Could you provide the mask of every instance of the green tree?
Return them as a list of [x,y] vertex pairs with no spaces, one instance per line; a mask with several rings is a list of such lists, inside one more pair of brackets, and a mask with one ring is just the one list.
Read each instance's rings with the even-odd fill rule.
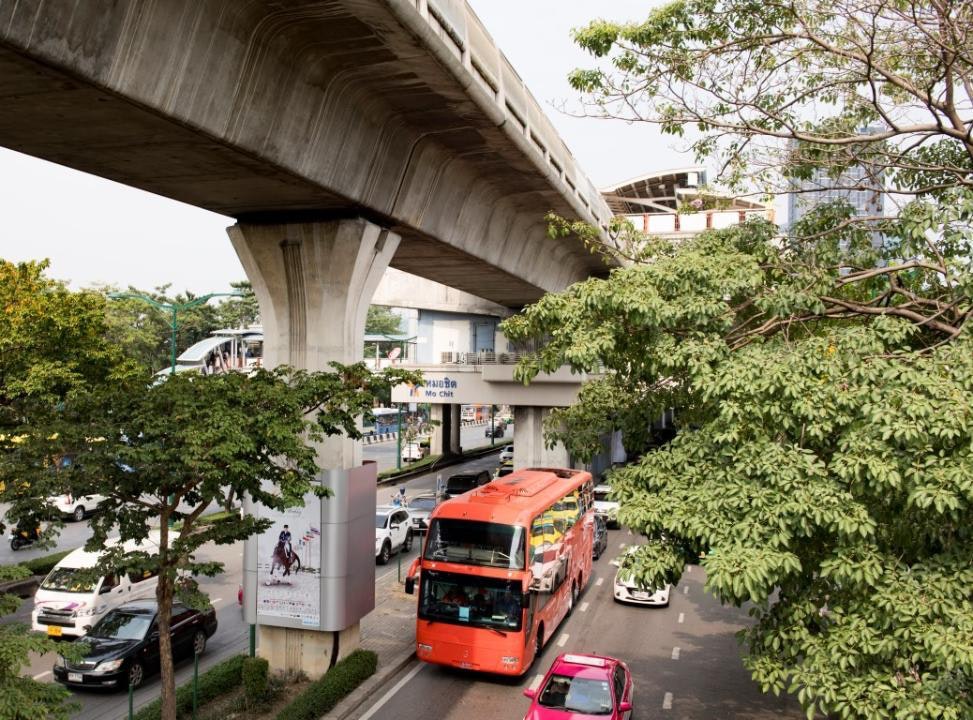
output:
[[243,293],[243,297],[233,297],[225,298],[215,306],[217,320],[221,328],[244,328],[259,324],[260,320],[260,312],[258,303],[250,282],[245,280],[230,283],[231,288],[235,291]]
[[[706,552],[707,588],[728,604],[753,603],[754,624],[744,632],[746,665],[764,690],[794,693],[807,711],[845,718],[963,718],[973,716],[973,402],[973,224],[971,118],[970,3],[786,2],[768,5],[732,0],[688,0],[659,7],[642,23],[620,25],[598,21],[576,33],[579,44],[606,62],[571,75],[593,114],[659,123],[665,133],[685,135],[699,158],[717,158],[723,179],[743,191],[789,190],[793,181],[822,172],[840,185],[853,165],[866,170],[850,189],[896,190],[909,200],[896,218],[859,218],[842,202],[816,208],[786,235],[763,221],[707,233],[679,245],[641,237],[622,220],[612,224],[610,242],[597,230],[553,217],[552,235],[577,234],[622,267],[542,300],[503,325],[513,342],[545,341],[517,370],[523,380],[563,365],[606,374],[583,389],[576,406],[552,413],[547,433],[584,459],[597,451],[604,430],[623,429],[627,449],[643,457],[613,476],[622,520],[651,539],[625,562],[648,587],[680,579],[686,548]],[[654,450],[649,422],[674,407],[682,429],[674,441]],[[883,245],[873,247],[874,230],[883,233]]]
[[[3,524],[15,524],[21,519],[30,524],[49,518],[53,527],[44,533],[50,538],[60,520],[48,516],[32,496],[31,485],[49,483],[55,457],[28,447],[27,438],[40,427],[50,427],[57,419],[58,410],[93,383],[122,381],[131,369],[124,363],[122,354],[105,340],[104,299],[96,293],[71,293],[60,283],[44,277],[47,262],[11,263],[0,259],[0,486],[0,501],[12,504],[3,519]],[[0,623],[0,717],[24,720],[67,717],[75,705],[66,703],[70,695],[62,687],[21,676],[30,652],[52,652],[58,648],[55,642],[19,623]],[[0,616],[15,612],[21,601],[15,595],[1,594]],[[23,568],[0,569],[0,580],[17,579],[30,574]],[[76,655],[84,648],[80,645],[65,649],[67,655]]]

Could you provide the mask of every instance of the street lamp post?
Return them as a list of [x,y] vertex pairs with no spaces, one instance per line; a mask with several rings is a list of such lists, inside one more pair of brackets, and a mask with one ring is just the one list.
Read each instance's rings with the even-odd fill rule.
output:
[[170,357],[171,361],[170,374],[174,374],[176,370],[176,363],[177,357],[176,353],[178,324],[178,313],[204,304],[214,297],[242,297],[244,293],[236,291],[227,293],[210,293],[183,303],[167,303],[158,301],[151,297],[137,293],[117,292],[109,293],[108,297],[113,300],[126,299],[134,299],[142,301],[160,310],[171,312],[171,346]]

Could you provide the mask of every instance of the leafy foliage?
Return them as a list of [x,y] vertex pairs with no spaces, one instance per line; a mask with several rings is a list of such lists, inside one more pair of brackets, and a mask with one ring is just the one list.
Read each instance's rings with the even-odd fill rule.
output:
[[[203,705],[213,699],[230,692],[239,686],[243,680],[243,667],[248,658],[243,655],[234,655],[200,674],[197,691],[199,704]],[[193,701],[193,688],[191,680],[179,687],[176,692],[176,712],[179,719],[191,717]],[[162,705],[160,700],[155,700],[138,710],[134,716],[134,720],[162,720]]]
[[377,664],[377,656],[373,651],[357,650],[339,662],[319,679],[314,682],[300,695],[278,713],[276,720],[315,720],[328,712],[342,699],[353,691],[363,682],[376,672]]

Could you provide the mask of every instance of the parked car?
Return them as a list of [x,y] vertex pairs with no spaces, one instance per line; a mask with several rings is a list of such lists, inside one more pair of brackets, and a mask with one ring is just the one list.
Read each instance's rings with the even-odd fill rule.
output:
[[512,465],[503,465],[496,470],[495,478],[501,478],[513,473],[514,469]]
[[483,469],[483,471],[462,473],[454,475],[448,478],[445,487],[444,498],[449,499],[457,496],[488,483],[491,479],[490,473]]
[[586,654],[562,654],[556,658],[537,689],[527,688],[522,693],[533,700],[524,720],[562,720],[569,717],[576,718],[597,716],[612,720],[619,720],[632,716],[633,684],[631,674],[625,663],[612,657]]
[[595,514],[593,552],[593,559],[598,560],[607,548],[608,540],[608,536],[607,525],[604,517]]
[[603,517],[608,527],[620,527],[617,518],[617,513],[620,506],[619,503],[608,499],[611,495],[612,489],[611,485],[606,483],[602,483],[595,486],[593,490],[595,514]]
[[514,445],[510,444],[505,446],[501,452],[499,458],[500,462],[503,463],[508,461],[512,462],[514,458]]
[[[69,662],[60,656],[53,669],[54,678],[58,682],[73,686],[125,689],[140,686],[148,673],[158,670],[160,657],[158,623],[158,606],[156,600],[143,600],[124,604],[110,611],[90,628],[86,637],[88,649],[83,659],[77,662]],[[208,640],[217,630],[217,619],[213,607],[202,612],[175,602],[172,611],[171,621],[173,655],[178,658],[203,653]]]
[[438,503],[438,498],[434,492],[425,492],[417,495],[410,499],[408,505],[408,510],[410,514],[412,527],[415,532],[425,532],[428,528],[428,520],[431,513],[435,508]]
[[[88,627],[114,608],[137,599],[155,597],[158,575],[146,572],[137,577],[116,573],[109,573],[93,581],[82,576],[81,571],[94,567],[100,559],[100,553],[86,551],[79,547],[60,560],[40,584],[35,594],[32,615],[32,630],[46,633],[49,637],[82,637]],[[122,546],[129,552],[138,550],[157,552],[154,540],[148,540],[141,544],[130,541]]]
[[[669,606],[671,585],[667,583],[663,588],[648,588],[640,585],[631,571],[619,567],[615,575],[613,593],[614,600],[618,602],[658,607],[665,607]],[[635,552],[635,546],[627,548],[626,553]],[[611,561],[613,565],[619,566],[619,561]]]
[[407,552],[411,550],[414,536],[409,509],[385,505],[376,507],[375,538],[375,550],[377,562],[381,564],[386,564],[394,552],[403,551]]

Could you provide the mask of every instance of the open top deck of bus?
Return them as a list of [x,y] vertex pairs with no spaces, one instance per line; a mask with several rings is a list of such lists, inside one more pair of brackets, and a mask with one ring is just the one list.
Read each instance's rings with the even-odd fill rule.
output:
[[591,478],[590,474],[581,470],[553,468],[528,468],[512,473],[439,505],[431,518],[461,519],[529,527],[540,508],[546,508],[564,496],[568,491]]

